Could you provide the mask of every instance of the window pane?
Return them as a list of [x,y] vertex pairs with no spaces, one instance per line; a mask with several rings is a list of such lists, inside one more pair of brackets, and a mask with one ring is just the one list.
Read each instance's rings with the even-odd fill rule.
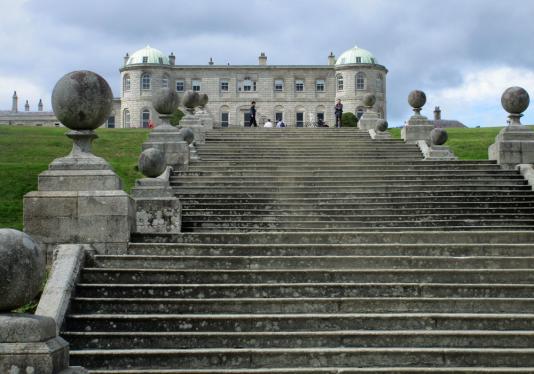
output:
[[151,85],[150,79],[150,75],[148,74],[144,74],[142,75],[141,84],[141,88],[144,90],[149,90],[150,88],[150,83]]
[[276,122],[284,120],[283,119],[283,112],[276,112],[275,115],[275,120]]
[[148,128],[149,123],[150,119],[150,113],[148,110],[144,110],[142,113],[142,127],[144,128]]
[[323,92],[325,87],[325,81],[321,79],[322,80],[316,80],[316,91]]
[[146,56],[144,56],[142,61],[144,62],[142,63],[148,63],[148,57]]
[[182,80],[177,80],[176,83],[176,91],[179,91],[180,92],[184,91],[184,81]]
[[277,92],[283,91],[283,80],[275,80],[275,91],[279,91]]
[[162,82],[162,88],[168,88],[168,77],[163,77]]
[[299,127],[303,127],[304,123],[304,113],[302,112],[297,112],[296,115],[296,126]]
[[300,92],[304,90],[304,81],[302,80],[296,80],[295,83],[295,90]]
[[201,81],[199,80],[192,80],[192,90],[195,91],[201,91]]
[[343,91],[344,87],[344,85],[343,76],[339,75],[338,77],[337,75],[337,90],[339,91]]
[[361,90],[363,90],[365,87],[365,78],[363,73],[358,73],[356,79],[356,89]]
[[228,127],[229,123],[229,113],[227,112],[222,112],[221,115],[221,127]]
[[324,112],[318,112],[317,115],[317,120],[320,121],[318,120],[324,121]]
[[227,80],[221,80],[220,85],[220,90],[223,91],[228,91],[229,88],[229,84]]

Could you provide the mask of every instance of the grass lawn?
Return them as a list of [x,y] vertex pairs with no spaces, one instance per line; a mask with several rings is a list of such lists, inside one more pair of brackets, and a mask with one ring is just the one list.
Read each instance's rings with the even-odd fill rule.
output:
[[[67,155],[70,151],[73,142],[64,135],[68,130],[64,128],[24,127],[17,127],[0,125],[0,228],[13,228],[22,230],[22,198],[26,193],[37,189],[37,175],[47,169],[50,162],[56,158]],[[141,145],[147,137],[149,130],[139,129],[97,129],[98,138],[94,141],[93,151],[97,155],[106,159],[121,178],[123,182],[123,188],[128,192],[136,179],[142,177],[135,169],[141,149]]]

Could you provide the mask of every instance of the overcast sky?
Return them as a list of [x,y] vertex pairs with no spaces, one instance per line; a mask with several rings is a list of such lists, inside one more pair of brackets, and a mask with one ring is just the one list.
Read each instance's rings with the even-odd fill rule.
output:
[[[90,0],[0,0],[0,109],[10,109],[13,90],[17,89],[20,103],[28,99],[34,111],[40,97],[50,110],[50,95],[55,82],[68,71],[83,69],[93,70],[106,78],[112,87],[115,96],[119,96],[119,68],[126,52],[132,53],[148,44],[166,53],[175,52],[177,64],[206,64],[211,56],[216,63],[255,64],[260,51],[266,52],[270,64],[325,64],[330,50],[337,56],[354,45],[370,50],[387,69],[388,119],[391,127],[400,125],[412,114],[405,98],[412,89],[424,89],[428,100],[422,113],[430,117],[435,104],[441,106],[443,118],[457,119],[470,126],[504,125],[507,117],[500,104],[501,93],[509,86],[520,85],[534,96],[534,0],[339,0],[335,1],[303,0],[150,0]],[[528,108],[523,123],[534,123],[534,110]]]

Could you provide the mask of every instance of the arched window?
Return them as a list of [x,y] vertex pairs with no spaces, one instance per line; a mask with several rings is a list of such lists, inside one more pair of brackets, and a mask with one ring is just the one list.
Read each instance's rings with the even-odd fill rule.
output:
[[163,74],[162,81],[162,88],[168,88],[169,86],[169,76],[165,74],[164,76]]
[[361,72],[358,72],[356,76],[356,90],[364,90],[365,88],[365,74]]
[[378,74],[376,78],[376,92],[383,92],[383,78],[381,74]]
[[130,120],[130,113],[128,109],[124,109],[123,114],[123,128],[130,128],[131,123]]
[[125,74],[123,78],[123,91],[129,91],[131,87],[131,83],[129,74]]
[[229,127],[229,107],[225,105],[222,105],[220,109],[220,126],[223,127]]
[[151,86],[151,78],[149,74],[148,73],[144,73],[141,77],[141,89],[144,90],[150,90]]
[[142,112],[141,117],[141,127],[143,128],[147,128],[149,127],[150,117],[150,112],[148,109],[144,109]]
[[339,73],[336,77],[337,87],[337,91],[343,91],[344,82],[343,81],[343,76],[340,74]]

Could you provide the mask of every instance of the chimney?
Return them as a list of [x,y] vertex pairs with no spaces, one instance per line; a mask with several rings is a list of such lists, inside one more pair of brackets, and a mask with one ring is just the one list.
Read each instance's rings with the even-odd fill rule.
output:
[[18,111],[18,97],[16,92],[15,90],[12,99],[12,112],[17,113]]
[[28,112],[29,112],[30,108],[28,100],[26,100],[25,105],[25,111]]
[[434,120],[441,120],[441,111],[439,106],[436,106],[434,110]]
[[43,111],[43,106],[42,99],[40,99],[38,105],[38,111],[41,112]]
[[175,56],[172,51],[171,54],[169,56],[169,64],[173,66],[175,65]]
[[212,57],[210,57],[209,64],[210,65],[214,65],[214,61],[213,61]]
[[130,57],[128,53],[126,53],[126,55],[124,57],[124,65],[126,65]]
[[335,55],[334,55],[332,51],[331,51],[328,57],[328,65],[335,65],[336,61]]
[[258,59],[259,63],[259,65],[266,65],[267,63],[267,57],[264,52],[261,52],[261,53]]

